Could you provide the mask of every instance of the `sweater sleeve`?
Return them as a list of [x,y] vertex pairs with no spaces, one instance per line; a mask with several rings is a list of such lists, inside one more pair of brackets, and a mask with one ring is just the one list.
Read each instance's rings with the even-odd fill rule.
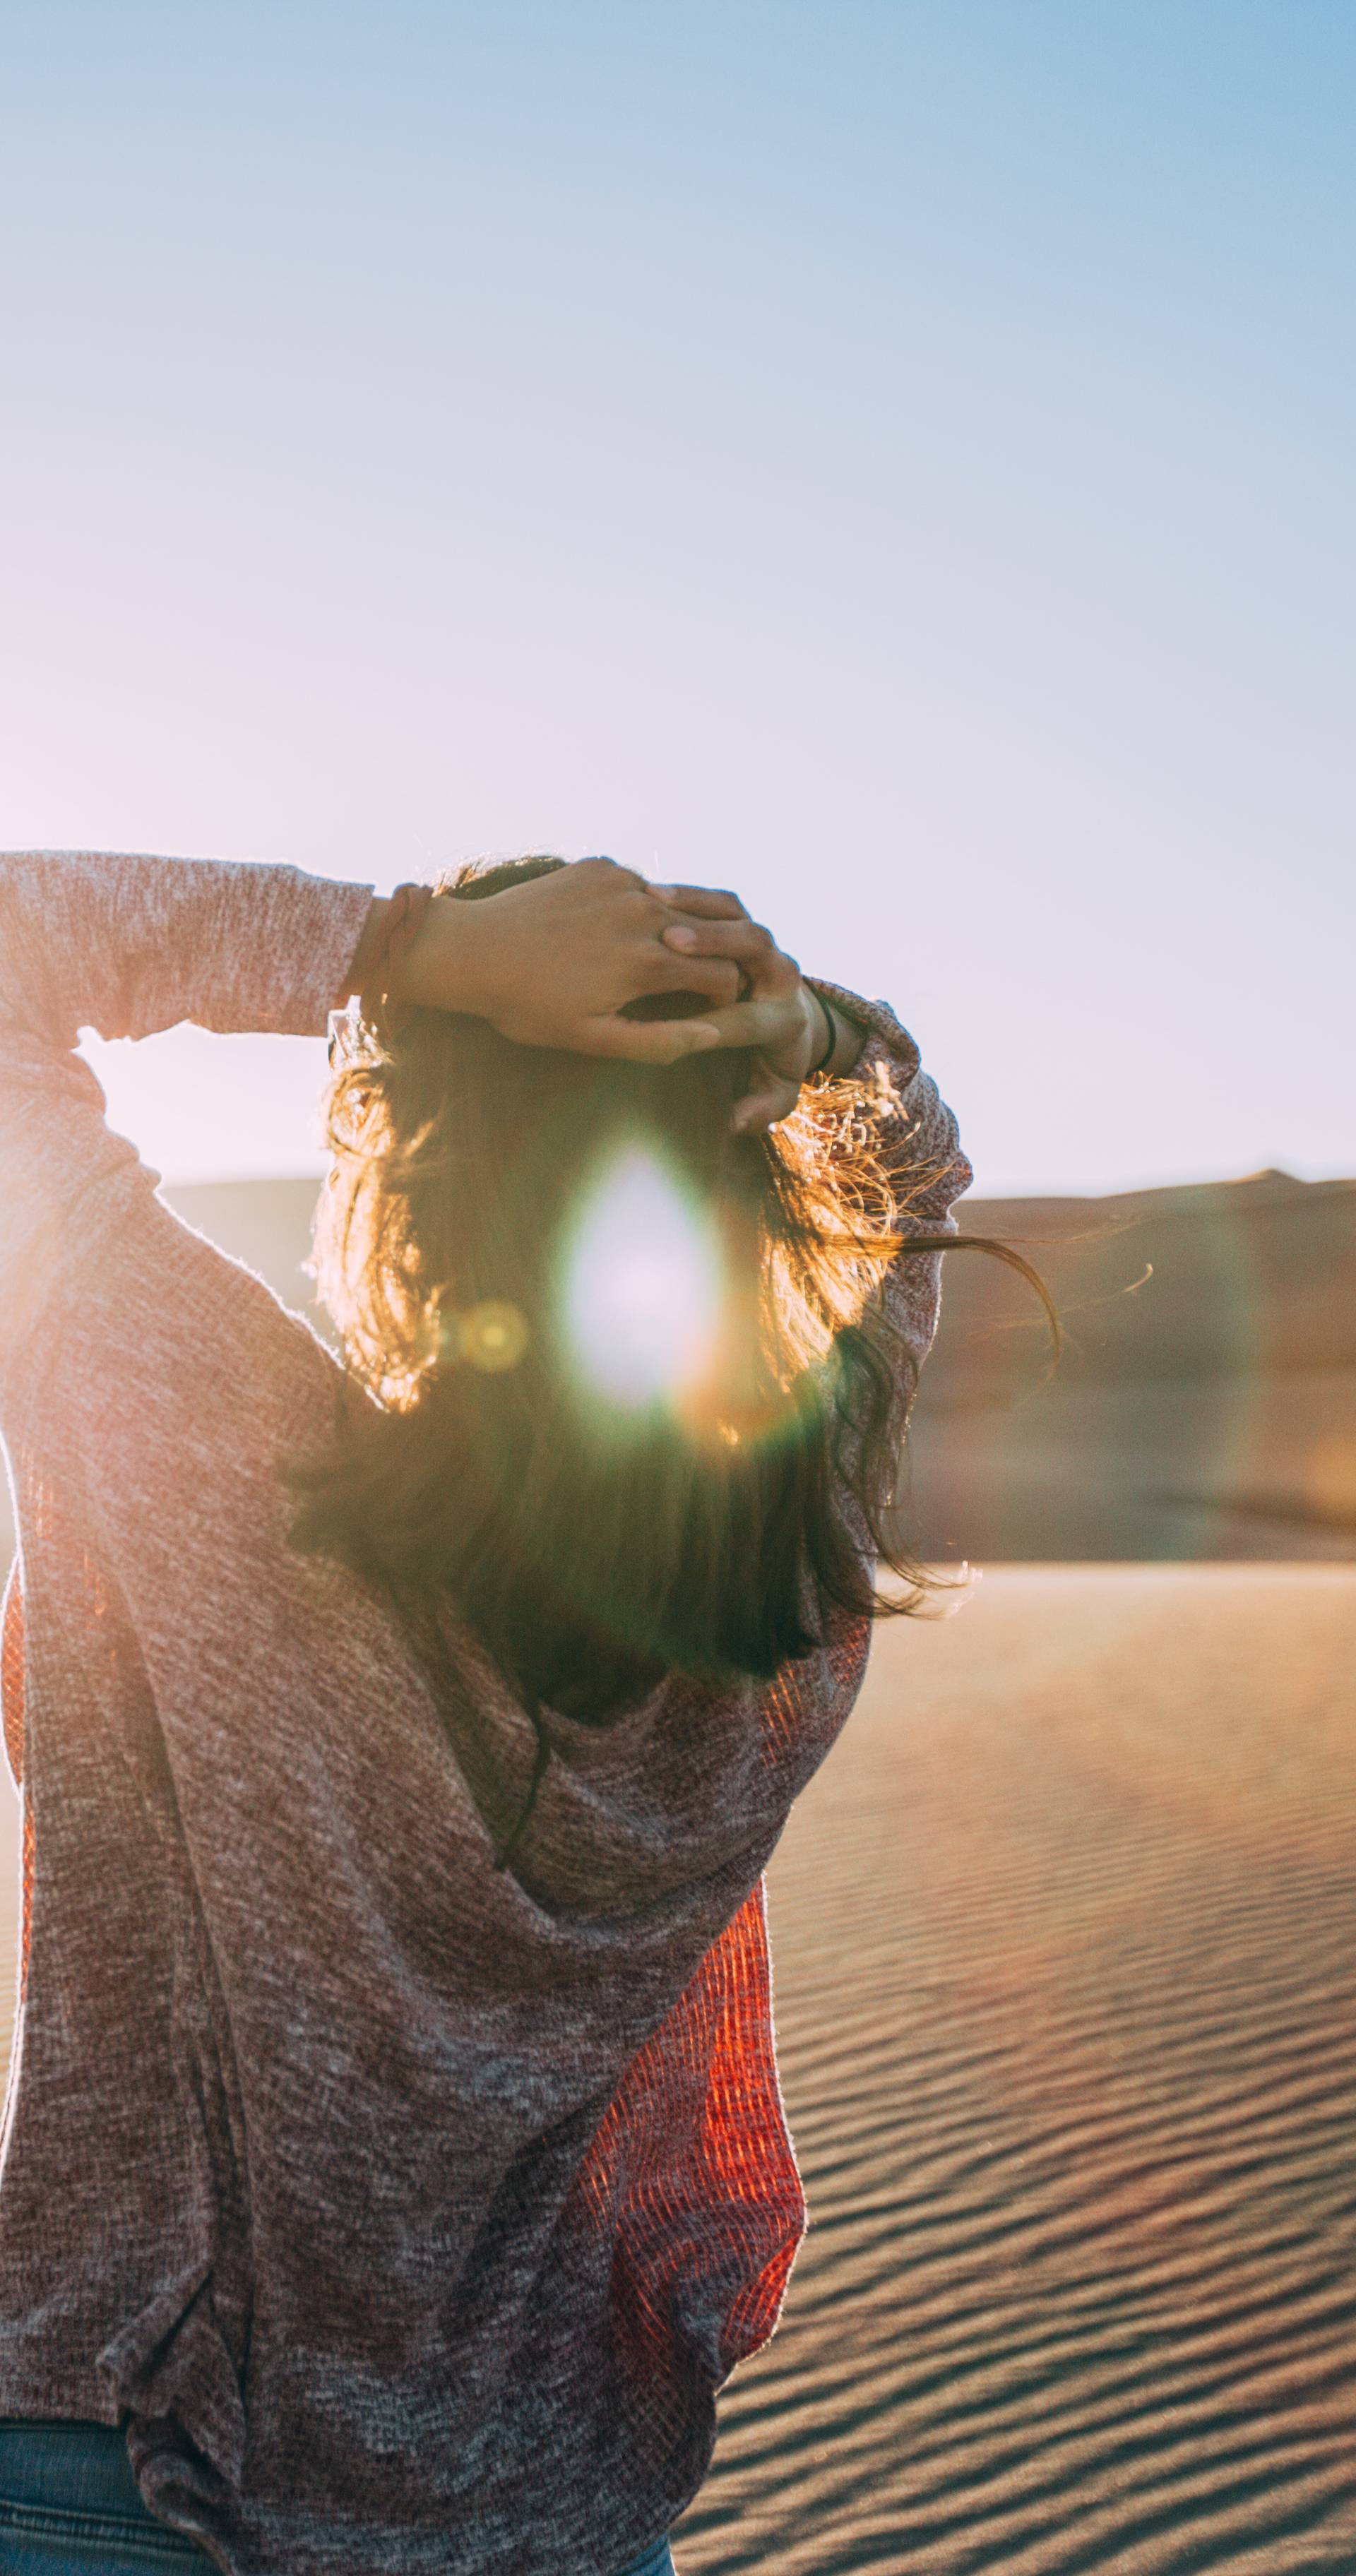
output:
[[[895,1201],[896,1221],[908,1244],[953,1238],[958,1231],[953,1205],[971,1185],[974,1171],[960,1147],[956,1119],[921,1066],[918,1047],[884,1001],[871,1001],[816,978],[813,987],[868,1033],[852,1080],[873,1096],[877,1149]],[[881,1292],[888,1319],[900,1336],[914,1371],[920,1369],[934,1339],[940,1308],[942,1259],[905,1248],[896,1256]]]
[[187,1020],[214,1031],[320,1035],[367,918],[372,888],[312,878],[290,868],[95,854],[40,853],[0,856],[0,1373],[9,1367],[26,1334],[78,1276],[87,1297],[92,1274],[102,1294],[155,1255],[158,1178],[105,1123],[103,1091],[75,1046],[86,1025],[107,1038],[145,1036]]

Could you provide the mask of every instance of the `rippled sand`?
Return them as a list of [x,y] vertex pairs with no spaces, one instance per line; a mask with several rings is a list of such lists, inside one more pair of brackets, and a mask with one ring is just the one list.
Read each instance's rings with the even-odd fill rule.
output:
[[772,1872],[784,2078],[813,2217],[778,2338],[729,2388],[716,2464],[676,2548],[681,2576],[878,2570],[1018,2576],[1356,2570],[1356,1570],[1142,1567],[999,1570],[947,1626],[886,1631],[849,1733],[795,1814]]
[[779,2024],[787,2092],[814,2221],[777,2339],[728,2391],[715,2469],[677,2542],[681,2576],[835,2576],[850,2570],[1017,2576],[1196,2576],[1348,2576],[1356,2562],[1356,1568],[1005,1568],[948,1623],[886,1630],[849,1732],[795,1815],[772,1872]]

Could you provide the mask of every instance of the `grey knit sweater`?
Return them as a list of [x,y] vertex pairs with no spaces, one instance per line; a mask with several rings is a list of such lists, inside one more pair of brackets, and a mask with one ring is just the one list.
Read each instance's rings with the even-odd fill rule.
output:
[[[869,1636],[846,1617],[777,1683],[719,1697],[674,1678],[608,1731],[552,1719],[553,1760],[514,1871],[499,1873],[457,1749],[479,1744],[525,1786],[535,1750],[529,1719],[468,1635],[440,1695],[394,1617],[343,1567],[292,1552],[278,1461],[324,1446],[333,1424],[337,1364],[303,1321],[169,1212],[131,1146],[109,1131],[76,1032],[137,1037],[187,1019],[216,1030],[320,1033],[357,942],[371,891],[274,868],[66,854],[0,858],[0,1404],[20,1545],[4,1616],[4,1717],[23,1791],[30,1881],[22,1997],[0,2175],[0,2414],[122,2421],[147,2504],[237,2576],[610,2576],[670,2525],[705,2473],[720,2381],[771,2332],[804,2214],[775,2075],[761,1875],[793,1799],[830,1747],[860,1685]],[[854,1002],[899,1090],[898,1159],[936,1169],[913,1214],[939,1231],[968,1176],[949,1116],[888,1011]],[[913,1259],[887,1291],[917,1358],[935,1327],[938,1261]]]

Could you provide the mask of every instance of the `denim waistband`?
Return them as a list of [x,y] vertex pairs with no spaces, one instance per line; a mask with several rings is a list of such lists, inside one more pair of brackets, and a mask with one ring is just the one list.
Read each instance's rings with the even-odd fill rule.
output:
[[640,2559],[633,2562],[622,2572],[620,2576],[676,2576],[668,2538],[660,2541]]
[[[0,2419],[0,2536],[0,2567],[11,2565],[6,2552],[25,2531],[36,2541],[40,2525],[51,2532],[59,2521],[66,2544],[65,2565],[80,2566],[87,2542],[89,2569],[134,2563],[109,2553],[110,2543],[130,2525],[138,2558],[169,2569],[207,2565],[206,2553],[159,2522],[147,2509],[133,2474],[122,2432],[106,2425],[73,2420]],[[673,2562],[666,2538],[619,2572],[619,2576],[673,2576]]]
[[116,2428],[73,2420],[7,2420],[0,2421],[0,2566],[18,2576],[174,2576],[210,2565],[207,2555],[182,2533],[173,2532],[148,2511],[137,2487],[122,2434]]

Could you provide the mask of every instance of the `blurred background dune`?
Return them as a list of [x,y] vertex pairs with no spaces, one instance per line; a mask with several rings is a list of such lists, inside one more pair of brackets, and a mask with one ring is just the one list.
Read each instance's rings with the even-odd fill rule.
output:
[[912,1444],[913,1531],[922,1557],[997,1560],[1351,1559],[1356,1548],[1356,1182],[1300,1182],[1279,1171],[1243,1180],[1090,1199],[965,1202],[962,1229],[1007,1240],[1042,1272],[1059,1309],[1067,1344],[1052,1374],[1045,1325],[1024,1282],[981,1255],[948,1256],[942,1327],[923,1379]]

